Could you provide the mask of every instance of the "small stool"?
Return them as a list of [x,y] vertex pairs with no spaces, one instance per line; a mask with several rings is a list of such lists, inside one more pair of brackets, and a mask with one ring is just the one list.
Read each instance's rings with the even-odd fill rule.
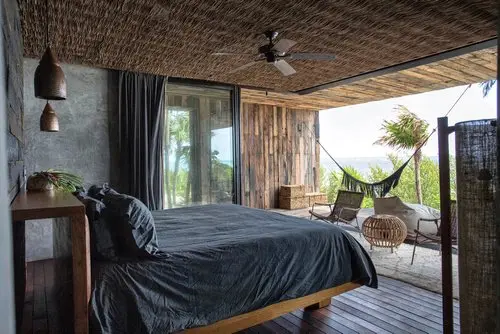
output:
[[369,217],[362,223],[362,233],[365,238],[370,244],[370,249],[373,249],[373,246],[380,247],[391,248],[391,253],[393,253],[393,247],[398,247],[406,239],[407,233],[407,227],[401,219],[395,216],[389,215],[377,214]]

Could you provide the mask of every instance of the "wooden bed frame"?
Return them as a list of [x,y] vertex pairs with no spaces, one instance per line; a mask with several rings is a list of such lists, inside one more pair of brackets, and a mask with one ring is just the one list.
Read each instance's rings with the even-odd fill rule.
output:
[[333,288],[327,289],[302,297],[285,301],[270,305],[260,309],[219,321],[213,324],[201,327],[197,327],[180,332],[186,334],[211,333],[232,333],[257,325],[293,311],[300,308],[312,309],[316,309],[328,306],[331,302],[331,298],[335,296],[359,287],[361,285],[352,281]]

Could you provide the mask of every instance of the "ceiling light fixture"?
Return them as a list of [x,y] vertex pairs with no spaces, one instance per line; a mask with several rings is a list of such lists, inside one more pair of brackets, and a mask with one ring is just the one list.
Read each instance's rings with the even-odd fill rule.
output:
[[45,41],[46,49],[35,72],[34,83],[35,97],[48,100],[66,100],[66,83],[64,73],[61,68],[56,57],[50,48],[49,31],[49,15],[48,0],[46,0],[45,3],[46,24],[45,37]]
[[57,59],[50,46],[49,33],[49,11],[48,0],[45,0],[46,27],[45,32],[45,41],[46,49],[35,72],[34,79],[34,87],[35,97],[47,100],[47,102],[40,119],[40,131],[55,132],[59,131],[59,125],[56,113],[52,107],[48,102],[48,100],[66,100],[66,84],[64,72],[60,66]]
[[58,132],[59,130],[59,124],[57,116],[54,110],[51,105],[47,102],[40,118],[40,129],[41,131],[50,132]]

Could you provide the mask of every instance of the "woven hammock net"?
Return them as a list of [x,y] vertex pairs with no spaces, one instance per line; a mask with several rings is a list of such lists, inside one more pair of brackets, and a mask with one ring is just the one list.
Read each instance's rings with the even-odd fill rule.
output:
[[373,183],[368,183],[360,180],[356,178],[350,174],[339,165],[343,173],[342,185],[346,190],[361,192],[370,197],[374,198],[381,197],[385,197],[389,193],[391,189],[395,188],[398,184],[402,173],[405,168],[411,160],[411,158],[408,160],[389,176],[383,180]]
[[461,333],[493,333],[500,325],[497,315],[496,291],[498,274],[496,264],[497,228],[495,208],[496,187],[498,183],[496,129],[491,120],[461,122],[455,125],[456,147],[457,197],[459,233],[459,280]]

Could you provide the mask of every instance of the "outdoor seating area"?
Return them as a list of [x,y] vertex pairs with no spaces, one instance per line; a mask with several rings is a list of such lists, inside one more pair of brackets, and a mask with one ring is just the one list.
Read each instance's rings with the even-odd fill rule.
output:
[[[357,221],[353,218],[348,224],[339,224],[340,227],[346,229],[351,235],[357,239],[369,254],[376,268],[378,274],[405,282],[424,289],[438,293],[441,293],[441,255],[440,248],[438,244],[428,242],[424,243],[421,234],[417,244],[414,243],[414,238],[406,238],[406,240],[393,248],[393,253],[389,248],[373,246],[359,231],[357,227],[359,222],[362,229],[368,218],[376,214],[374,208],[360,208],[356,215]],[[278,209],[270,209],[272,211],[287,215],[308,219],[312,216],[310,212],[312,208],[307,208],[303,209],[290,210]],[[456,249],[452,254],[453,270],[453,297],[458,300],[458,253]],[[332,215],[329,206],[315,206],[314,211],[318,216],[328,217]]]

